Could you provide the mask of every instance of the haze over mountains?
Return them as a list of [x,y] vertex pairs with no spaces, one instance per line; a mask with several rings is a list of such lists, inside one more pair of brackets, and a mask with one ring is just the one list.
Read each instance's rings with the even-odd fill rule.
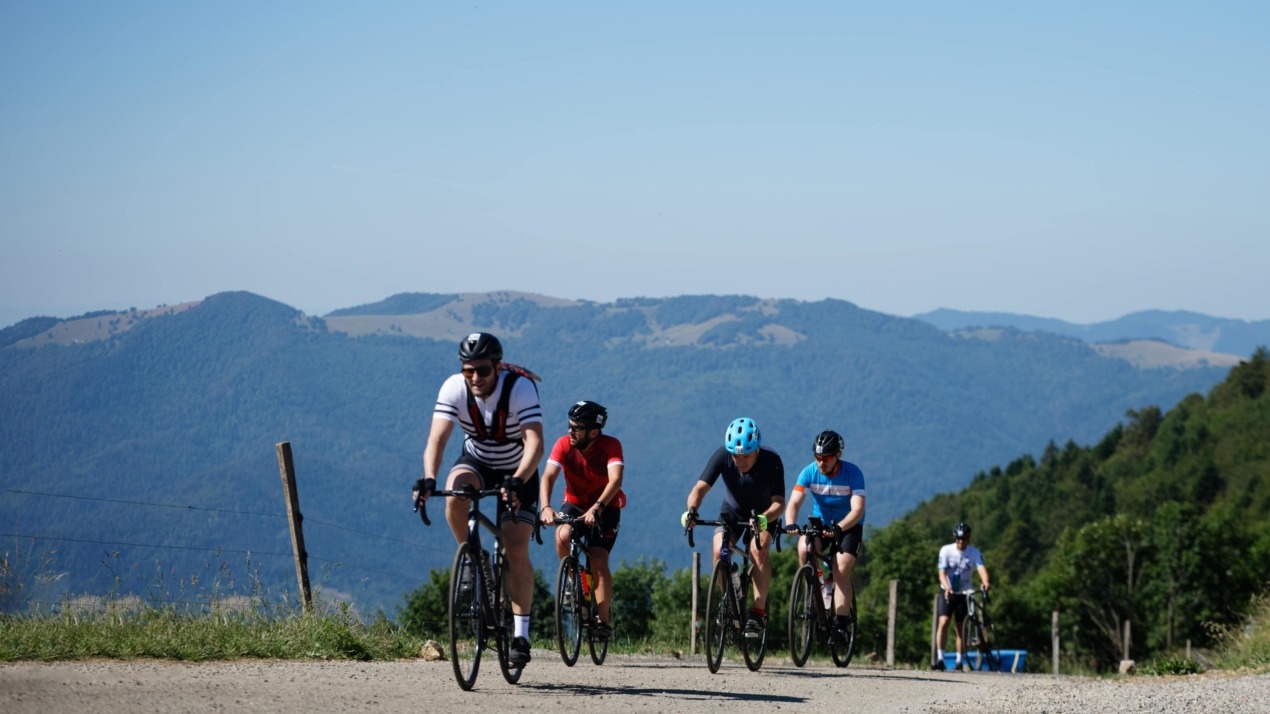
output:
[[946,309],[941,309],[912,316],[947,331],[969,328],[1001,326],[1073,337],[1093,343],[1112,343],[1155,338],[1188,350],[1232,354],[1247,358],[1258,346],[1270,344],[1270,320],[1250,321],[1213,317],[1193,312],[1152,310],[1133,313],[1113,320],[1085,325],[1072,323],[1061,320],[1000,312],[971,312]]
[[[544,376],[540,387],[550,440],[563,433],[567,406],[582,398],[610,407],[610,432],[626,445],[629,501],[616,558],[653,557],[681,568],[688,552],[676,525],[687,492],[731,418],[745,414],[758,420],[766,442],[785,456],[788,484],[807,461],[809,440],[824,427],[841,431],[868,481],[870,525],[881,525],[936,493],[958,490],[978,472],[1056,442],[1096,440],[1131,408],[1171,406],[1188,393],[1206,391],[1246,354],[1220,354],[1220,339],[1204,352],[1173,346],[1168,359],[1145,360],[1129,340],[1160,335],[1119,333],[1120,353],[1068,337],[1007,327],[945,331],[925,322],[863,310],[845,301],[806,302],[738,296],[631,298],[603,304],[510,292],[483,294],[406,294],[316,317],[251,293],[222,293],[197,301],[147,310],[93,313],[76,319],[32,318],[0,331],[0,462],[7,490],[0,502],[0,519],[58,546],[67,589],[102,589],[104,548],[113,571],[143,578],[147,568],[164,567],[183,576],[202,556],[181,555],[181,547],[253,552],[271,588],[291,584],[288,559],[289,544],[285,523],[244,513],[283,512],[273,445],[292,442],[311,555],[325,565],[325,588],[365,606],[392,608],[428,569],[447,566],[454,546],[444,527],[423,532],[408,503],[438,386],[456,367],[456,340],[476,328],[497,333],[506,345],[507,358]],[[122,503],[192,504],[215,513]],[[539,547],[535,562],[553,568],[555,558]]]

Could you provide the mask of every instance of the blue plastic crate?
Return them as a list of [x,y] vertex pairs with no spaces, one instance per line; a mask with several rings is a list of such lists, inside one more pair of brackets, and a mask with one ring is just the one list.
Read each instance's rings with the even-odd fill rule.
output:
[[[1001,664],[999,671],[1010,673],[1024,672],[1025,668],[1027,650],[1003,649],[997,651]],[[946,669],[950,671],[954,668],[956,660],[956,651],[946,651],[944,659]],[[979,672],[979,652],[973,651],[966,654],[967,659],[975,670]],[[981,671],[989,671],[985,669]]]

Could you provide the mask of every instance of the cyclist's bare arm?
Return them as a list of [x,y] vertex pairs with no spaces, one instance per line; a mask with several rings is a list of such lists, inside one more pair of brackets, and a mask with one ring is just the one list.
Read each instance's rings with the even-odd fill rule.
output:
[[556,513],[550,504],[555,481],[561,472],[561,466],[549,460],[540,478],[540,491],[539,495],[540,517],[544,525],[554,525]]
[[784,519],[786,524],[786,528],[796,527],[797,521],[797,515],[806,496],[804,490],[795,489],[791,493],[786,505]]
[[858,524],[862,522],[865,514],[865,496],[856,494],[851,497],[851,510],[843,521],[838,524],[843,531],[849,530]]
[[706,495],[711,490],[711,485],[704,481],[698,481],[694,486],[687,499],[687,509],[692,510],[699,509]]
[[[423,462],[424,478],[436,480],[440,471],[445,449],[454,427],[454,422],[447,418],[434,416],[423,455]],[[431,494],[420,494],[424,500]]]
[[612,504],[620,490],[623,479],[624,471],[623,465],[619,463],[608,464],[608,481],[596,504],[587,510],[583,517],[588,525],[595,525],[598,521],[599,515],[607,506]]
[[[522,483],[528,480],[533,474],[542,457],[544,445],[543,438],[543,428],[540,422],[522,425],[523,449],[521,459],[511,477]],[[505,498],[510,502],[513,510],[518,510],[521,506],[519,498],[515,492],[505,494]]]

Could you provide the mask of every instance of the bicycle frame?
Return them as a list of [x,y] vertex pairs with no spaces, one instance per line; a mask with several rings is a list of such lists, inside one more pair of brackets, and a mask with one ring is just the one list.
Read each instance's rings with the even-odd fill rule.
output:
[[[602,665],[607,653],[608,641],[596,636],[599,619],[597,596],[593,579],[586,588],[581,585],[581,579],[592,574],[587,546],[587,540],[594,527],[586,524],[583,517],[558,514],[553,522],[557,526],[570,526],[569,552],[561,561],[557,582],[556,603],[557,641],[563,661],[568,666],[573,666],[576,662],[582,636],[585,632],[592,661],[597,665]],[[574,633],[569,632],[569,624],[577,628]]]
[[[433,491],[434,496],[468,499],[468,534],[466,540],[458,545],[451,571],[451,585],[449,598],[450,656],[457,682],[462,689],[470,690],[475,683],[483,650],[487,648],[495,649],[504,678],[508,683],[517,684],[524,667],[510,663],[510,647],[513,626],[511,606],[506,584],[507,570],[506,555],[498,525],[480,510],[480,499],[503,494],[501,488],[478,489],[470,485],[462,489]],[[486,550],[482,544],[481,531],[487,532],[494,542],[493,551]],[[424,524],[432,525],[425,507],[416,507]]]
[[826,540],[825,528],[819,518],[812,517],[808,524],[788,533],[798,535],[807,542],[808,561],[795,572],[790,593],[788,633],[792,660],[796,666],[803,666],[809,656],[813,640],[828,644],[834,663],[841,668],[848,665],[854,653],[855,631],[855,588],[851,589],[850,624],[844,629],[838,627],[835,617],[835,608],[824,604],[822,593],[821,564],[826,572],[832,573],[835,555],[839,552],[837,541],[832,540],[824,550],[814,547],[815,539]]
[[[735,548],[742,560],[738,567],[732,560],[734,545],[725,532],[713,571],[707,600],[706,631],[707,665],[712,673],[717,673],[727,643],[739,644],[747,667],[752,671],[759,670],[765,656],[767,635],[766,627],[754,644],[744,634],[745,619],[748,614],[746,599],[750,591],[754,567],[753,558],[747,547],[755,538],[753,518],[744,525]],[[693,525],[733,527],[740,524],[722,520],[695,520]],[[684,529],[691,547],[695,547],[692,527]]]
[[967,589],[957,593],[966,597],[967,615],[963,625],[962,637],[968,654],[972,648],[978,652],[977,669],[982,670],[997,671],[1000,667],[1000,655],[993,650],[993,633],[987,606],[988,596],[984,590]]

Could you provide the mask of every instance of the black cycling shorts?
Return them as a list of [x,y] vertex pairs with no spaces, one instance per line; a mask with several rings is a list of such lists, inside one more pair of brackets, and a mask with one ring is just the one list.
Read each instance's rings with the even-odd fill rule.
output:
[[944,592],[941,591],[938,600],[938,604],[937,615],[941,617],[952,617],[955,621],[959,623],[965,620],[968,614],[967,603],[967,597],[965,594],[955,593],[950,598],[946,598]]
[[[482,479],[482,488],[487,490],[499,487],[506,478],[515,474],[515,469],[495,469],[463,451],[450,470],[451,476],[456,471],[475,472]],[[536,469],[532,476],[515,490],[521,506],[515,515],[515,521],[532,525],[537,523],[539,487],[539,474]],[[499,508],[497,521],[500,525],[511,516],[505,509]]]
[[[620,526],[621,510],[613,505],[609,505],[602,510],[597,527],[584,537],[584,543],[587,549],[594,548],[600,548],[610,553],[617,537]],[[574,504],[567,502],[562,505],[560,512],[568,516],[581,517],[585,510]],[[585,523],[581,526],[574,524],[575,528],[581,527],[586,528]]]

